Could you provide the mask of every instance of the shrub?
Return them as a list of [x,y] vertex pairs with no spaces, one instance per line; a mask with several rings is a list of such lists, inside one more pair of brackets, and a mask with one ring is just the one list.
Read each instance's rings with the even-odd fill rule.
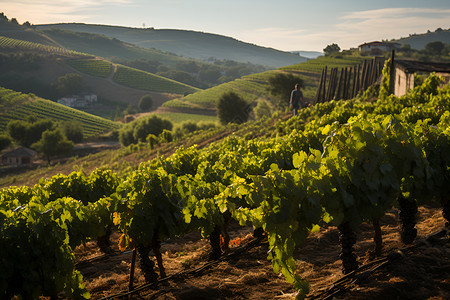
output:
[[160,136],[161,136],[161,137],[164,141],[169,143],[172,142],[173,138],[172,132],[170,130],[164,129]]
[[142,97],[141,98],[138,104],[138,106],[139,110],[143,112],[148,111],[152,108],[153,102],[153,100],[151,96],[150,95],[146,95]]
[[0,135],[0,151],[4,149],[5,149],[11,145],[11,139],[6,135]]
[[127,146],[131,144],[135,144],[139,142],[145,142],[148,135],[153,134],[156,136],[160,135],[164,129],[171,130],[173,126],[171,122],[167,119],[163,119],[155,115],[152,115],[138,119],[131,123],[125,128],[120,132],[119,139],[122,145]]
[[158,137],[153,134],[149,134],[146,139],[149,144],[151,149],[154,149],[154,146],[158,144]]
[[249,104],[244,100],[240,96],[233,92],[227,92],[220,97],[218,103],[217,107],[218,115],[219,119],[222,124],[235,123],[240,124],[246,122],[248,119],[251,108]]
[[68,121],[63,123],[63,131],[66,137],[71,141],[75,143],[80,143],[83,139],[83,129],[81,123],[77,121]]

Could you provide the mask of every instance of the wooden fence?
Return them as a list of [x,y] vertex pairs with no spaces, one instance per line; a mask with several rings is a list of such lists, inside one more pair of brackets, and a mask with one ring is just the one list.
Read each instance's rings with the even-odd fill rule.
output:
[[322,71],[320,82],[315,97],[315,103],[319,103],[329,101],[334,99],[337,100],[345,100],[353,98],[361,91],[363,91],[376,82],[381,78],[385,58],[381,57],[376,57],[371,60],[366,60],[362,63],[356,66],[343,68],[331,68],[329,76],[327,73],[327,69],[326,65]]

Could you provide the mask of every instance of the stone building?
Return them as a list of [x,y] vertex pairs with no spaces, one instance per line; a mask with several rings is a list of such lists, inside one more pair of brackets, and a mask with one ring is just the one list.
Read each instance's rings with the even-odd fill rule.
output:
[[28,165],[32,164],[37,155],[36,151],[33,150],[25,147],[19,147],[12,150],[6,152],[1,156],[1,160],[2,164],[7,165],[17,166]]
[[410,89],[414,88],[414,74],[423,75],[429,76],[433,72],[440,76],[444,79],[445,83],[448,83],[450,79],[450,63],[437,63],[416,61],[402,60],[395,60],[393,88],[394,88],[394,94],[399,97],[405,94]]

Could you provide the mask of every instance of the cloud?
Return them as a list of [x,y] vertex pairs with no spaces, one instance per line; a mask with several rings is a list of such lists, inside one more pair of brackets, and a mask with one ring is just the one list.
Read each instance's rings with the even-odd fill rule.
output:
[[428,30],[434,31],[435,29],[440,27],[446,29],[450,23],[450,9],[399,8],[388,8],[382,9],[359,11],[351,12],[340,17],[335,24],[329,24],[320,31],[306,31],[298,45],[307,45],[307,49],[322,49],[332,43],[336,43],[343,49],[353,48],[363,43],[378,40],[390,40],[408,36],[415,33],[424,33]]
[[403,8],[389,8],[382,9],[352,12],[340,18],[341,22],[335,25],[333,32],[339,39],[345,48],[354,47],[361,43],[375,40],[390,39],[404,37],[414,33],[424,33],[428,30],[433,30],[439,27],[444,27],[450,25],[450,9]]
[[8,18],[13,18],[17,16],[20,16],[19,22],[29,21],[34,24],[39,24],[53,22],[76,22],[86,20],[90,18],[94,12],[104,8],[106,6],[128,6],[133,4],[133,1],[129,0],[112,0],[108,1],[104,0],[79,0],[75,1],[65,0],[13,0],[4,0],[2,4],[2,10]]

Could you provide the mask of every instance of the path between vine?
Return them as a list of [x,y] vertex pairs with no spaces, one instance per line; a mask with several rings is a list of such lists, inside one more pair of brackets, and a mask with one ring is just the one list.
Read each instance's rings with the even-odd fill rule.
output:
[[[270,263],[267,259],[268,243],[263,243],[244,253],[221,262],[195,275],[189,275],[162,283],[155,289],[147,289],[137,294],[132,295],[132,299],[293,299],[295,292],[291,285],[284,281],[283,276],[274,273]],[[450,299],[450,243],[421,246],[414,253],[391,263],[385,267],[379,269],[371,276],[360,284],[352,286],[350,290],[332,299]],[[339,255],[339,241],[337,227],[326,227],[311,235],[305,243],[299,247],[295,254],[299,274],[310,282],[310,293],[308,297],[316,296],[328,288],[337,280],[343,277]],[[83,275],[86,286],[94,300],[127,291],[131,261],[131,252],[126,252],[100,261],[80,265],[79,269]],[[175,274],[181,271],[195,269],[208,261],[209,241],[201,238],[200,234],[192,233],[183,237],[170,240],[162,245],[163,260],[167,275]],[[405,247],[400,240],[398,217],[398,210],[392,209],[380,221],[383,233],[383,256],[397,249]],[[419,207],[418,223],[416,227],[420,239],[444,228],[445,222],[439,206],[433,207]],[[373,231],[371,225],[362,224],[357,233],[358,239],[355,250],[361,264],[369,262],[369,253],[373,247]],[[237,244],[242,244],[251,239],[252,228],[233,224],[230,229],[231,238]],[[101,255],[95,243],[90,242],[74,249],[78,262]],[[134,286],[145,284],[144,278],[137,266]],[[111,239],[116,242],[120,234],[116,232]],[[115,244],[113,249],[118,250]]]

